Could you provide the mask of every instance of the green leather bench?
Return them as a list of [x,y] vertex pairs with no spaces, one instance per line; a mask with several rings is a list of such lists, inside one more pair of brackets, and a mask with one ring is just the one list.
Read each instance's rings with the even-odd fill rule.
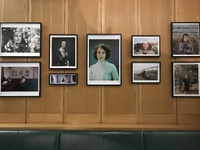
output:
[[139,131],[89,131],[72,130],[74,131],[66,130],[0,130],[0,150],[200,150],[200,131]]
[[58,150],[59,145],[58,140],[59,142],[60,131],[49,131],[43,130],[45,131],[39,130],[36,131],[34,130],[25,131],[21,130],[9,130],[11,131],[5,130],[1,130],[0,133],[0,150]]

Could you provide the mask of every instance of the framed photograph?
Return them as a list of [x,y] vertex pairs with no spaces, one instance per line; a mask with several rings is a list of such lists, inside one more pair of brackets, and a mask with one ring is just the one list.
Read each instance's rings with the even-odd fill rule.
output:
[[132,56],[135,57],[159,57],[160,55],[160,36],[158,35],[132,35],[131,39],[132,45],[131,43],[132,47]]
[[193,97],[200,96],[199,83],[200,79],[199,81],[200,76],[199,75],[200,63],[198,62],[172,62],[172,90],[172,96],[177,97]]
[[0,56],[3,57],[41,57],[41,52],[42,28],[42,23],[37,22],[31,23],[32,22],[28,23],[21,22],[23,23],[18,22],[20,23],[0,23],[0,31],[1,29],[0,36],[0,46],[1,44],[0,51]]
[[199,22],[172,22],[171,25],[171,43],[172,57],[176,57],[191,56],[200,56],[199,47],[200,47],[199,30]]
[[50,63],[50,68],[67,69],[77,69],[77,49],[78,49],[77,45],[78,39],[78,35],[74,34],[71,35],[67,34],[58,34],[60,35],[55,34],[51,34],[49,35],[49,39],[50,47],[49,45],[50,53],[50,59],[49,57]]
[[40,69],[40,62],[0,62],[0,63],[1,85],[0,96],[40,96]]
[[87,37],[87,85],[121,85],[121,34],[88,34]]
[[76,73],[59,73],[61,74],[50,73],[49,76],[49,84],[52,85],[77,85],[78,83],[78,74]]
[[160,66],[160,62],[132,62],[132,83],[160,83],[160,71],[161,73],[160,69],[161,68]]

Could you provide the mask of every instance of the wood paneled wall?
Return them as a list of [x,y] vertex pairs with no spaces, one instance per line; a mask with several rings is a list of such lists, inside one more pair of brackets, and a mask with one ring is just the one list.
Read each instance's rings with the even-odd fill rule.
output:
[[[171,22],[198,22],[200,13],[200,0],[0,0],[0,22],[42,22],[42,58],[0,58],[0,61],[41,61],[41,97],[0,97],[0,128],[12,127],[33,128],[37,126],[39,128],[75,128],[79,129],[85,125],[88,129],[99,128],[118,128],[123,129],[127,128],[142,129],[186,129],[199,129],[200,123],[200,102],[199,98],[172,98],[171,67],[171,62],[184,60],[199,61],[199,58],[171,58],[170,25]],[[89,33],[122,33],[122,86],[86,86],[86,35]],[[74,70],[55,70],[49,69],[49,34],[78,34],[78,69]],[[161,62],[161,84],[131,84],[131,61],[157,61]],[[131,35],[160,35],[161,39],[161,57],[155,58],[131,58]],[[78,73],[78,85],[74,86],[53,86],[49,85],[48,80],[49,73],[65,73]]]

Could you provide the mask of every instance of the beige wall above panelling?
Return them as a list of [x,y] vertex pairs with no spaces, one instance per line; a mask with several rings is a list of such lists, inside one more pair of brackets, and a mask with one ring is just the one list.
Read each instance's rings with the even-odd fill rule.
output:
[[[21,61],[28,62],[32,61],[41,62],[41,97],[0,97],[0,128],[12,128],[16,127],[25,128],[33,128],[36,123],[38,128],[43,128],[47,127],[52,128],[81,129],[79,128],[98,129],[102,128],[107,129],[154,129],[158,128],[163,129],[199,129],[200,121],[200,105],[199,98],[180,98],[172,97],[172,90],[171,61],[199,61],[199,58],[171,58],[171,31],[170,26],[171,22],[195,22],[199,21],[200,8],[199,10],[200,0],[0,0],[0,22],[42,22],[42,49],[40,58],[0,58],[0,61]],[[121,65],[122,69],[122,84],[119,86],[90,86],[86,85],[87,60],[86,55],[87,51],[86,42],[86,38],[87,34],[122,34],[122,40]],[[49,34],[78,34],[78,68],[73,70],[61,69],[49,69]],[[154,57],[146,58],[139,57],[135,58],[131,57],[131,35],[160,35],[161,45],[161,53],[160,57]],[[158,84],[131,84],[131,78],[132,74],[131,69],[131,62],[161,62],[161,82]],[[49,73],[78,73],[78,85],[72,86],[55,86],[49,85]],[[4,127],[2,123],[6,123]]]

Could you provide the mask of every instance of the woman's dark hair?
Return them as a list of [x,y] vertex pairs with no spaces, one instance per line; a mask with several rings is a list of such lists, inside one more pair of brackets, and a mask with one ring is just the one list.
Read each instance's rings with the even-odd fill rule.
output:
[[185,33],[184,33],[182,37],[182,43],[184,40],[185,35],[186,36],[189,37],[189,34]]
[[61,40],[60,46],[61,46],[63,42],[65,42],[66,46],[67,44],[67,42],[66,41],[62,41]]
[[25,80],[25,76],[21,76],[21,80],[22,79],[24,78]]
[[97,55],[97,49],[99,48],[103,48],[101,49],[105,50],[106,54],[106,56],[105,60],[110,58],[110,47],[107,45],[103,43],[99,44],[95,47],[93,54],[94,58],[97,60],[98,60]]

